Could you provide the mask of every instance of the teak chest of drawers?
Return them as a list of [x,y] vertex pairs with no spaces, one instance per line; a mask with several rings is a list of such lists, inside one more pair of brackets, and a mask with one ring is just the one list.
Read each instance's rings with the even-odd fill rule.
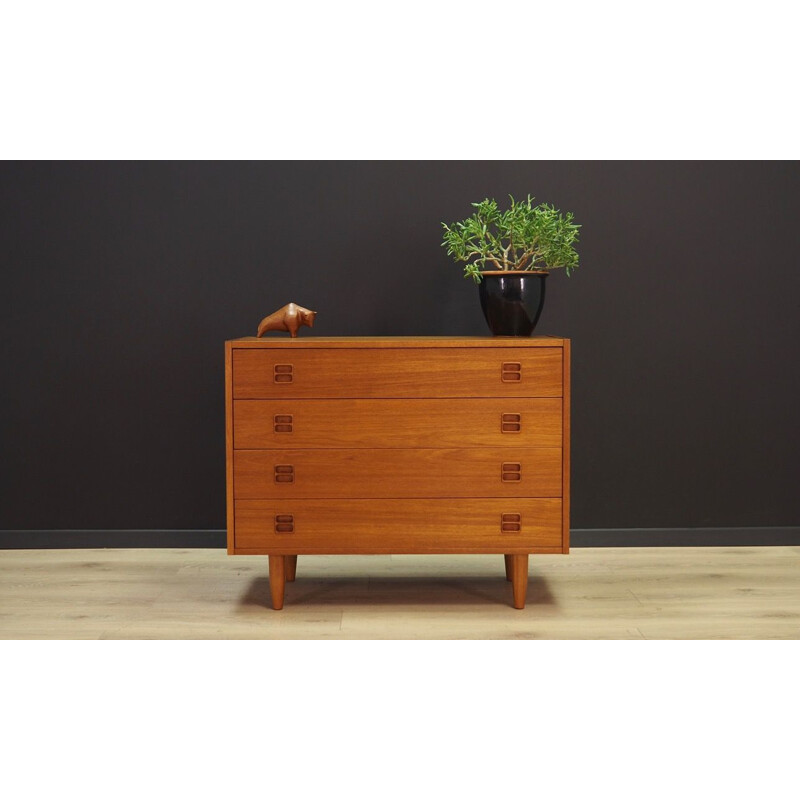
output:
[[227,540],[229,554],[268,555],[273,608],[282,609],[285,582],[294,580],[298,554],[496,553],[505,555],[506,578],[512,582],[514,607],[524,608],[530,553],[567,553],[569,549],[569,340],[551,337],[515,338],[391,338],[245,338],[226,342]]

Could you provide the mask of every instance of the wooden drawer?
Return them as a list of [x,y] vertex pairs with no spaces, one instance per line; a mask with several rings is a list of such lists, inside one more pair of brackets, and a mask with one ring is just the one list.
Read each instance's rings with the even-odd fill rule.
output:
[[436,449],[351,449],[303,450],[237,450],[234,455],[234,497],[238,499],[278,498],[285,499],[318,498],[390,498],[560,497],[562,492],[562,457],[560,448],[511,448]]
[[562,447],[562,398],[503,398],[499,399],[369,400],[237,400],[233,402],[233,448],[272,449],[394,447]]
[[442,553],[475,553],[556,552],[562,549],[562,507],[560,499],[451,499],[272,500],[235,500],[235,552],[271,554]]
[[233,398],[393,398],[438,397],[560,397],[562,393],[562,349],[558,347],[516,348],[432,348],[330,349],[294,349],[282,348],[235,348],[232,353]]

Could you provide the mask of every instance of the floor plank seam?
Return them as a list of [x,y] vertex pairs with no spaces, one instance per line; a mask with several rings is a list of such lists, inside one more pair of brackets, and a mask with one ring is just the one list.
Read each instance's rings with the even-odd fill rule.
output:
[[627,591],[631,594],[640,606],[644,606],[644,604],[641,600],[632,590],[628,589]]

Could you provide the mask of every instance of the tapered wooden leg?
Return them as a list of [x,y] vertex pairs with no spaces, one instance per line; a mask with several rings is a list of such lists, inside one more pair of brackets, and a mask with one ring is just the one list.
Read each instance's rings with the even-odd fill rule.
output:
[[286,556],[276,555],[269,555],[269,578],[271,595],[273,608],[276,610],[282,609],[284,601],[285,577],[285,568]]
[[296,575],[297,559],[297,555],[286,556],[286,564],[285,569],[287,582],[291,582],[295,581]]
[[517,609],[523,609],[525,605],[528,577],[528,554],[517,555],[515,554],[511,556],[511,575],[513,595],[513,606]]
[[511,582],[512,578],[511,566],[512,562],[512,556],[507,554],[504,555],[506,580]]

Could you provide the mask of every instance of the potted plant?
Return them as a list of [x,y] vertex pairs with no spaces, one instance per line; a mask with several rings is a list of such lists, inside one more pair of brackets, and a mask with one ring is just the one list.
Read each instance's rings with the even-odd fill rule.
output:
[[552,269],[565,268],[568,276],[578,265],[578,254],[575,249],[580,226],[574,223],[572,213],[563,214],[551,205],[545,204],[534,205],[531,197],[519,202],[510,196],[510,207],[502,212],[494,198],[471,204],[477,210],[465,220],[448,225],[444,223],[443,245],[456,262],[465,262],[464,275],[472,277],[478,284],[481,307],[492,333],[496,335],[529,336],[536,326],[544,304],[546,277]]

